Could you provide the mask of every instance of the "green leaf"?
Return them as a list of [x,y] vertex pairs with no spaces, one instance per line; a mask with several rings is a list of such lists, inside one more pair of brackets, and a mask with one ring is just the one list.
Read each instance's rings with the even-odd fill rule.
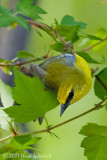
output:
[[104,65],[99,68],[98,69],[93,75],[93,76],[97,76],[98,75],[102,72],[103,72],[103,70],[107,69],[107,65]]
[[[100,126],[95,123],[88,123],[87,125],[83,126],[79,133],[85,136],[89,136],[102,135],[103,136],[106,132],[107,134],[107,126]],[[107,136],[107,135],[106,134],[106,136]]]
[[[103,28],[99,29],[95,34],[95,36],[100,37],[98,38],[105,39],[103,38],[107,37],[107,30]],[[104,47],[105,44],[106,46],[107,41],[105,41],[100,44],[94,47],[93,49],[96,50],[101,49],[99,48]],[[96,40],[91,40],[89,46],[90,44],[90,46],[95,44],[99,41]]]
[[107,100],[106,100],[104,105],[107,111]]
[[[96,80],[95,78],[94,87],[94,91],[96,96],[101,99],[104,99],[105,96],[107,96],[107,91],[103,86],[103,85],[107,87],[107,65],[103,65],[105,66],[102,66],[99,70],[95,72],[94,76],[97,76]],[[101,83],[100,83],[98,79],[100,79]],[[102,82],[103,84],[104,85],[101,84]]]
[[56,42],[56,43],[50,46],[53,50],[55,50],[59,52],[62,52],[64,47],[64,43],[60,42]]
[[12,97],[12,88],[0,80],[0,93],[1,101],[4,107],[6,108],[12,105],[13,105],[14,101]]
[[14,66],[2,66],[1,68],[4,73],[10,75],[12,75],[12,71],[11,71],[13,67]]
[[95,60],[87,53],[81,52],[77,52],[79,56],[80,56],[85,59],[88,63],[99,64],[101,63]]
[[79,38],[78,33],[79,29],[82,29],[86,27],[86,24],[81,22],[76,22],[72,16],[67,15],[65,16],[64,16],[62,20],[60,25],[57,25],[56,30],[61,36],[65,38],[66,41],[71,41],[72,43],[77,41]]
[[66,41],[71,41],[72,43],[78,40],[79,38],[78,33],[80,26],[68,26],[60,25],[58,26],[57,26],[56,30],[61,36],[65,38]]
[[1,101],[3,105],[3,106],[5,106],[0,108],[0,128],[7,130],[10,130],[10,127],[8,122],[11,122],[12,120],[3,110],[4,107],[6,108],[12,105],[13,105],[14,101],[12,97],[12,91],[11,87],[7,85],[0,80],[0,95]]
[[46,14],[46,11],[45,11],[39,7],[34,5],[33,6],[34,0],[19,0],[17,6],[17,8],[18,12],[19,12],[24,15],[35,19],[40,19],[42,18],[38,15],[41,14]]
[[59,24],[56,18],[54,18],[55,24],[57,27]]
[[84,34],[83,32],[79,32],[79,36],[84,38],[80,44],[82,46],[86,45],[91,46],[95,45],[95,44],[99,42],[97,41],[103,41],[98,45],[97,45],[91,49],[96,50],[97,50],[101,48],[101,47],[105,47],[103,46],[107,43],[106,39],[104,42],[103,39],[107,37],[107,30],[103,28],[100,28],[94,35]]
[[5,160],[5,159],[1,153],[5,152],[4,151],[1,147],[0,145],[0,158],[1,160]]
[[105,65],[107,65],[107,56],[103,56],[102,54],[101,58],[102,56],[102,63]]
[[95,34],[95,36],[102,38],[102,39],[106,37],[107,35],[107,30],[104,28],[100,28]]
[[11,141],[9,145],[10,148],[12,148],[12,151],[22,150],[24,149],[28,149],[37,150],[29,145],[31,145],[35,144],[42,138],[36,137],[32,137],[28,135],[24,136],[26,135],[18,135],[14,137]]
[[6,64],[13,62],[11,60],[7,60],[0,58],[0,63],[8,63]]
[[0,66],[2,71],[7,74],[10,75],[12,75],[12,71],[10,70],[12,70],[12,66],[6,66],[5,64],[8,64],[12,62],[13,61],[7,60],[3,60],[5,59],[0,58],[0,63],[3,63],[5,65],[2,65]]
[[107,137],[97,136],[94,137],[94,136],[86,138],[85,138],[82,143],[81,145],[84,149],[85,147],[85,150],[84,155],[87,156],[88,160],[106,160],[107,156]]
[[29,26],[27,22],[23,17],[20,16],[16,16],[14,17],[15,21],[16,22],[21,26],[26,29],[29,30]]
[[34,58],[36,57],[32,54],[26,51],[22,51],[24,50],[17,52],[18,58],[22,58],[29,57]]
[[84,155],[87,156],[88,160],[106,160],[107,156],[107,126],[100,126],[94,123],[89,123],[81,129],[80,134],[87,136],[88,137],[84,138],[81,144],[82,147],[86,149],[85,150]]
[[95,95],[99,98],[103,100],[104,98],[107,94],[107,92],[103,87],[100,82],[96,79],[95,80],[94,85],[94,89]]
[[107,86],[107,65],[106,65],[102,67],[102,71],[101,69],[99,73],[97,71],[98,74],[97,75],[106,86]]
[[43,37],[43,36],[39,30],[40,29],[37,29],[35,30],[37,34],[41,37]]
[[103,39],[94,35],[85,34],[85,37],[91,40],[101,40]]
[[22,123],[25,122],[29,122],[29,121],[37,119],[37,118],[45,115],[45,113],[54,108],[57,107],[58,104],[57,97],[56,93],[51,91],[45,90],[43,83],[42,83],[38,77],[31,78],[23,74],[16,70],[15,71],[15,82],[16,86],[17,87],[13,88],[13,97],[17,104],[21,104],[20,105],[12,106],[4,110],[9,116],[13,118],[18,122]]
[[61,23],[61,25],[66,26],[78,26],[79,25],[81,29],[85,29],[86,28],[86,24],[82,22],[76,22],[74,19],[74,17],[67,15],[65,15],[62,20]]
[[17,23],[21,26],[27,29],[28,30],[29,30],[29,26],[25,19],[19,16],[12,14],[12,10],[8,10],[8,9],[0,5],[0,27],[4,27],[9,26],[15,23]]
[[8,122],[10,122],[11,124],[12,120],[5,112],[4,112],[2,108],[4,107],[0,107],[0,128],[4,129],[5,130],[10,130],[10,126]]

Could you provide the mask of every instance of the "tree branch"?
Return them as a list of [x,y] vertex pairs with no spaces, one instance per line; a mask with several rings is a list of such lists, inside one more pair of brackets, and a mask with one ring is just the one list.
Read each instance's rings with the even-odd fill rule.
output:
[[81,51],[84,52],[85,52],[92,49],[93,48],[107,40],[107,37],[105,37],[105,38],[101,40],[95,44],[86,48]]
[[[41,130],[31,132],[18,134],[19,135],[21,136],[22,134],[23,136],[26,135],[24,136],[29,135],[41,133],[48,132],[48,133],[52,130],[66,124],[70,122],[83,116],[95,110],[100,108],[105,101],[106,101],[107,97],[105,99],[100,102],[94,107],[93,108],[88,110],[89,111],[83,112],[83,113],[76,116],[63,122],[48,128]],[[18,135],[8,135],[10,136],[4,137],[4,138],[0,140],[0,142],[3,142],[16,136]]]

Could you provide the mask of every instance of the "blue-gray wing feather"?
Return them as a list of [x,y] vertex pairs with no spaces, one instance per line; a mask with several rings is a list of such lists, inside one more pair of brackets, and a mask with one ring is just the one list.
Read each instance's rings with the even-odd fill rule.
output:
[[47,60],[39,65],[39,66],[45,70],[46,70],[50,63],[54,62],[58,62],[68,66],[72,67],[76,64],[75,63],[76,58],[74,54],[70,53],[65,53],[67,54],[58,55],[60,56],[55,56]]

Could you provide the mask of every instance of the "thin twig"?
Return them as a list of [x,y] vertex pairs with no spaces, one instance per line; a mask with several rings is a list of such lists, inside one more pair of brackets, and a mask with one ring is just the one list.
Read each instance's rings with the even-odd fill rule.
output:
[[[48,133],[52,130],[66,124],[70,122],[83,116],[95,110],[100,108],[102,104],[106,101],[107,98],[106,98],[100,102],[94,107],[93,108],[88,110],[89,111],[83,112],[83,113],[76,116],[63,122],[48,128],[41,130],[31,132],[18,134],[18,135],[22,136],[23,134],[23,136],[35,134],[41,133],[48,132]],[[3,142],[15,136],[18,136],[16,135],[12,136],[14,135],[10,135],[0,140],[0,142]]]
[[107,40],[107,37],[105,37],[105,38],[101,40],[93,45],[86,48],[81,51],[84,52],[85,52],[92,49],[93,48]]
[[1,139],[0,138],[0,143],[5,141],[14,137],[14,135],[10,135],[6,137],[5,137]]
[[19,66],[33,62],[41,60],[46,59],[45,56],[44,57],[38,58],[37,58],[30,60],[22,62],[10,63],[0,63],[0,66],[4,67],[9,66]]
[[51,32],[51,28],[48,26],[44,24],[37,22],[29,20],[27,20],[28,23],[34,25],[34,26],[38,26],[39,28],[44,29],[44,28],[50,30]]
[[58,33],[57,33],[55,29],[53,29],[54,34],[64,43],[66,44],[66,42],[62,36]]

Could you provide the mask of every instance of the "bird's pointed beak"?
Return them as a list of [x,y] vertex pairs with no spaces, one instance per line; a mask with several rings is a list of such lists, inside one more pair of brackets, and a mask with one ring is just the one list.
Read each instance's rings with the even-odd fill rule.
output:
[[69,104],[62,104],[61,107],[60,118],[64,112],[65,111]]

